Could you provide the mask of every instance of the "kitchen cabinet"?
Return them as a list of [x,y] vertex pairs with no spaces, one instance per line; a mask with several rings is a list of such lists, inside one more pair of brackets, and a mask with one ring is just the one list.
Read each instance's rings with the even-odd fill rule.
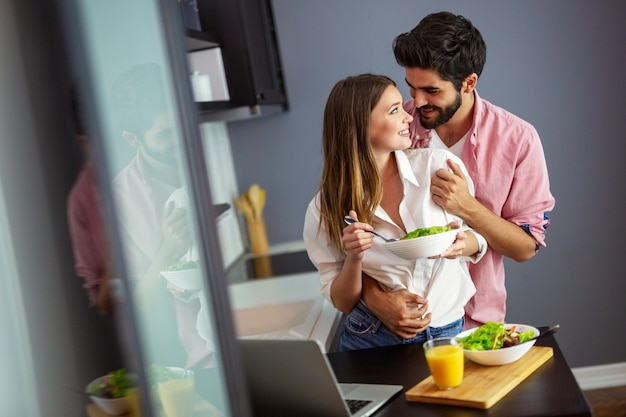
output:
[[[204,94],[204,97],[196,96],[196,105],[200,113],[213,113],[230,109],[234,106],[230,99],[229,89],[227,81],[221,51],[221,47],[215,36],[208,33],[187,28],[185,34],[188,62],[194,95]],[[201,77],[206,77],[208,91],[199,91],[201,86],[193,83]]]
[[199,17],[202,31],[187,29],[187,43],[189,52],[196,52],[204,49],[219,48],[221,53],[229,98],[212,102],[198,102],[202,121],[217,120],[236,120],[249,117],[280,113],[288,108],[287,96],[279,53],[276,30],[274,24],[270,0],[198,0]]

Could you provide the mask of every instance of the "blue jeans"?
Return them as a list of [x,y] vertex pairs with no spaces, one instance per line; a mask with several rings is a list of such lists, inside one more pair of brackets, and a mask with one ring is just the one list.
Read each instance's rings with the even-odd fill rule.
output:
[[430,339],[441,337],[450,337],[455,336],[463,330],[464,321],[463,317],[449,324],[438,328],[430,327],[419,333],[415,337],[408,339],[402,338],[388,328],[370,311],[361,300],[345,319],[344,326],[339,342],[338,351],[346,351],[401,344],[414,343],[422,343]]

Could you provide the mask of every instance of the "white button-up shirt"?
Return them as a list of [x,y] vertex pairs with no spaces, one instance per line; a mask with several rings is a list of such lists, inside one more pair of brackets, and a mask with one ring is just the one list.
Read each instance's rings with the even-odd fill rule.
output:
[[[480,252],[471,258],[453,259],[426,259],[406,260],[395,255],[385,248],[381,239],[375,238],[373,246],[365,252],[362,262],[362,271],[375,279],[388,291],[404,289],[426,298],[429,303],[429,310],[432,314],[431,327],[441,327],[464,316],[464,306],[474,293],[475,288],[469,274],[467,261],[478,262],[487,250],[486,239],[472,229],[478,240]],[[474,194],[474,186],[461,160],[449,151],[438,149],[412,149],[395,152],[399,173],[403,180],[404,196],[399,208],[400,215],[408,232],[419,228],[446,225],[453,221],[462,222],[462,230],[471,230],[460,218],[445,211],[433,202],[430,190],[431,179],[439,168],[447,168],[446,160],[450,159],[461,166],[467,178],[470,193]],[[332,303],[330,292],[331,285],[341,269],[346,255],[331,242],[324,225],[320,229],[319,193],[308,206],[305,218],[303,236],[309,257],[320,273],[322,294]],[[372,225],[376,231],[387,237],[402,237],[405,233],[379,205],[376,209]]]

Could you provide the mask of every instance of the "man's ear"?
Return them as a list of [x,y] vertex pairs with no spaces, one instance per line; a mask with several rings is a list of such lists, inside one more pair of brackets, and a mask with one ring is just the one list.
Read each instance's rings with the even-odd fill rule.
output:
[[134,147],[138,147],[140,145],[140,141],[134,133],[127,131],[123,131],[122,136],[123,134],[123,137],[130,145]]
[[475,73],[471,73],[473,74],[468,75],[464,81],[463,82],[462,88],[462,92],[467,93],[471,93],[476,87],[478,79],[478,75]]

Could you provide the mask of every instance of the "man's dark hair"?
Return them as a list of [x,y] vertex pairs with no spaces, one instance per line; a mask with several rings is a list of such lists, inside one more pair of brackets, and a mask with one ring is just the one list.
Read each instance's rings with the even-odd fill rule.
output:
[[158,64],[146,63],[132,67],[118,77],[113,84],[111,94],[111,104],[114,112],[114,116],[119,128],[133,133],[143,140],[143,135],[152,125],[156,116],[166,111],[167,107],[163,74]]
[[411,32],[400,34],[394,39],[393,46],[394,55],[398,64],[406,68],[417,68],[437,71],[442,78],[453,83],[457,89],[461,88],[463,82],[468,75],[475,73],[480,77],[486,60],[486,45],[479,30],[467,19],[462,16],[453,14],[449,12],[437,12],[424,17]]

